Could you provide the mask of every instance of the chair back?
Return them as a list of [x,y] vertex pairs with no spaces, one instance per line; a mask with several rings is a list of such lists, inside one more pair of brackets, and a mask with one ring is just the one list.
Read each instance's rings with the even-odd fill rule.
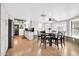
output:
[[41,33],[41,39],[45,39],[46,38],[46,34],[45,31],[40,31]]
[[62,37],[62,40],[65,36],[65,32],[58,32],[58,37],[57,35],[58,39],[60,38],[61,39]]

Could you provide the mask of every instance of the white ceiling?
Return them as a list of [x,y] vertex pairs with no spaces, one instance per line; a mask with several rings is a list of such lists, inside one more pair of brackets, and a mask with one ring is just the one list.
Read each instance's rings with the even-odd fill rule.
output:
[[46,18],[47,19],[50,17],[55,18],[55,20],[59,20],[58,21],[67,19],[75,16],[79,15],[79,4],[75,3],[76,4],[72,3],[68,4],[69,3],[62,3],[64,4],[60,3],[10,3],[6,4],[6,9],[7,9],[9,14],[15,18],[19,18],[29,20],[29,19],[35,21],[41,21],[41,18],[43,21],[43,18],[39,15],[43,14],[47,15]]

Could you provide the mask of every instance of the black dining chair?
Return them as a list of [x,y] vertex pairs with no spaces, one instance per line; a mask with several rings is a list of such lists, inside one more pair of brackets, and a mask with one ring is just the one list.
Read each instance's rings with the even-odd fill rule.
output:
[[65,32],[62,32],[62,42],[64,45],[65,47]]
[[47,33],[46,34],[46,40],[48,40],[49,46],[52,46],[52,39],[50,38],[51,34]]
[[[58,46],[58,38],[57,38],[55,33],[51,33],[50,36],[50,41],[51,39],[50,43],[52,43],[50,45],[53,43],[58,47],[56,48],[60,48]],[[52,41],[53,39],[53,42]]]
[[41,45],[43,43],[44,44],[44,48],[46,48],[46,35],[45,31],[41,31]]
[[37,39],[38,37],[37,42],[40,40],[41,36],[40,31],[37,31]]
[[58,32],[57,39],[58,37],[58,44],[60,40],[61,47],[63,47],[63,43],[65,47],[65,34],[62,32]]

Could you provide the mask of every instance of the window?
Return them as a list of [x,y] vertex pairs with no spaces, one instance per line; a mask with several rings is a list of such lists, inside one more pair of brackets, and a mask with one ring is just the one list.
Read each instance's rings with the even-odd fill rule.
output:
[[78,35],[79,37],[79,20],[74,19],[77,21],[71,21],[71,36],[74,37],[79,38]]

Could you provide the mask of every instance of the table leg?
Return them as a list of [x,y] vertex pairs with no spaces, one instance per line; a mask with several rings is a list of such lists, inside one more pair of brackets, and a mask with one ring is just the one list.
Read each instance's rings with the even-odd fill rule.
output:
[[52,46],[52,40],[49,40],[49,46]]

